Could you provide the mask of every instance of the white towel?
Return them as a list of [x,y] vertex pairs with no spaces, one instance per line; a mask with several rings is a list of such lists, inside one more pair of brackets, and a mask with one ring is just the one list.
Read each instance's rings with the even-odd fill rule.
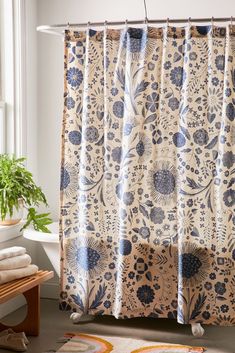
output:
[[14,246],[12,247],[11,247],[0,250],[0,260],[7,259],[5,258],[10,258],[16,256],[22,255],[26,253],[26,249],[23,247],[18,246]]
[[35,265],[30,265],[24,268],[10,270],[6,270],[0,271],[0,284],[6,283],[16,279],[19,279],[27,276],[32,275],[38,271],[38,267]]
[[21,255],[13,257],[0,260],[0,270],[6,270],[22,268],[27,266],[31,264],[31,258],[28,254],[24,254],[22,255]]

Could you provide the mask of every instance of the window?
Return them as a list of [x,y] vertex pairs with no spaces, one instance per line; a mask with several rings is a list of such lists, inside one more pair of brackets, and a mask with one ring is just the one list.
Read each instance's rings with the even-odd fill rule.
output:
[[0,153],[14,153],[18,156],[23,155],[23,138],[22,134],[23,128],[24,104],[24,88],[23,81],[24,59],[24,48],[23,44],[25,36],[24,35],[24,8],[25,0],[0,0]]

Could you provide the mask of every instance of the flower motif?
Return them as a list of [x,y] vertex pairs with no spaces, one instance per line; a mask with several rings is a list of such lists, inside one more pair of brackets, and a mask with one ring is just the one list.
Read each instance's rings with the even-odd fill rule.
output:
[[134,269],[136,270],[139,275],[141,275],[145,273],[148,269],[148,265],[145,262],[143,258],[138,258],[135,263],[134,265]]
[[119,252],[120,254],[125,256],[130,254],[132,250],[132,243],[127,239],[121,239],[119,242]]
[[78,178],[78,174],[76,168],[72,165],[68,163],[65,164],[65,165],[61,167],[60,186],[60,190],[64,193],[67,198],[72,197],[76,194],[77,188]]
[[132,192],[124,192],[123,195],[122,199],[125,205],[130,206],[134,201],[134,197]]
[[99,137],[98,130],[96,127],[92,126],[85,128],[84,132],[84,136],[85,140],[91,143],[95,142],[97,141]]
[[229,103],[226,108],[226,114],[228,118],[230,121],[234,121],[235,115],[235,109],[233,103]]
[[150,217],[151,221],[155,224],[162,224],[164,219],[165,219],[165,214],[162,208],[158,207],[153,207],[150,212]]
[[66,74],[66,78],[68,82],[72,87],[77,88],[79,87],[83,80],[83,75],[82,71],[77,68],[73,67],[69,69]]
[[228,190],[224,192],[223,197],[224,202],[227,207],[231,207],[235,205],[235,190],[231,189],[228,189]]
[[170,77],[171,80],[173,84],[174,84],[178,87],[181,87],[183,84],[186,78],[186,74],[182,67],[175,67],[175,68],[171,70]]
[[152,144],[150,139],[144,134],[140,133],[139,136],[139,141],[136,146],[136,151],[140,161],[144,161],[145,160],[149,157],[151,156],[152,148]]
[[101,90],[98,86],[98,88],[94,90],[94,94],[93,91],[90,96],[90,99],[93,106],[97,111],[101,111],[101,113],[104,109],[104,93],[102,88]]
[[85,46],[83,42],[81,41],[77,41],[75,46],[72,47],[72,51],[75,56],[79,59],[82,59],[85,53]]
[[229,152],[224,153],[222,158],[223,164],[223,165],[229,169],[232,167],[235,162],[235,153],[234,155],[232,151],[231,151],[227,151]]
[[224,295],[225,291],[226,293],[226,288],[225,283],[219,282],[217,282],[214,287],[215,288],[215,292],[219,295]]
[[206,145],[208,143],[209,139],[209,137],[207,131],[204,128],[196,130],[193,134],[193,138],[195,142],[196,143],[201,146]]
[[79,145],[81,144],[82,136],[80,132],[76,130],[72,130],[74,131],[70,131],[68,135],[69,141],[74,145]]
[[66,97],[65,100],[65,104],[69,110],[75,107],[75,102],[73,98],[71,97]]
[[218,70],[223,71],[225,66],[225,56],[223,55],[218,55],[215,60],[215,64]]
[[168,105],[171,109],[173,111],[177,110],[179,107],[179,100],[175,97],[173,97],[169,99],[168,104]]
[[145,304],[149,304],[152,303],[155,297],[154,291],[151,287],[147,285],[142,285],[144,286],[139,287],[137,291],[137,296],[141,303]]
[[158,109],[159,103],[159,94],[158,94],[155,92],[151,93],[153,94],[147,95],[146,102],[146,104],[145,105],[147,110],[149,110],[153,113]]
[[115,116],[119,118],[123,118],[124,114],[124,103],[121,101],[116,101],[115,103],[114,101],[113,108],[113,112]]
[[208,92],[202,96],[202,103],[207,111],[208,112],[212,114],[214,113],[218,113],[221,109],[223,104],[223,92],[220,87],[217,88],[215,87],[211,88],[209,88]]
[[149,238],[150,234],[150,229],[148,227],[144,226],[139,229],[139,233],[143,239],[145,239]]
[[118,163],[119,164],[121,163],[122,155],[122,147],[115,147],[112,151],[112,155],[113,161]]
[[178,132],[174,134],[173,137],[173,143],[174,143],[176,147],[183,147],[185,145],[186,141],[186,140],[183,134],[179,132]]
[[68,239],[68,242],[66,246],[66,253],[65,255],[67,263],[71,270],[75,272],[75,274],[79,274],[87,278],[97,278],[105,269],[107,265],[108,256],[104,247],[101,242],[97,241],[92,238],[80,236],[77,238]]
[[165,205],[174,200],[176,195],[177,183],[176,167],[168,160],[161,160],[159,159],[154,165],[153,169],[149,171],[148,182],[148,187],[149,187],[152,199],[158,204]]
[[207,250],[201,247],[197,247],[197,245],[191,242],[183,243],[176,260],[178,268],[179,274],[179,279],[184,287],[193,287],[199,284],[206,279],[210,266],[210,258]]

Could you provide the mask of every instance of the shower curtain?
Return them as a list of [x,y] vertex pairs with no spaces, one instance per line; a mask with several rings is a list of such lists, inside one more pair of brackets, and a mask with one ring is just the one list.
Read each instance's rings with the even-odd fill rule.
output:
[[219,325],[235,325],[235,88],[235,26],[190,26],[185,27],[135,28],[77,31],[67,30],[65,34],[65,58],[64,75],[65,81],[62,144],[60,241],[61,247],[61,284],[60,303],[61,309],[82,313],[113,315],[117,318],[146,317],[161,318],[173,318],[184,324],[196,322]]

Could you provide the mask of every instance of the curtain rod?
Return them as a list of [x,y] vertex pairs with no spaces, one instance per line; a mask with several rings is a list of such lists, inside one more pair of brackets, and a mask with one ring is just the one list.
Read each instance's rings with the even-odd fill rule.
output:
[[211,22],[212,24],[215,22],[226,22],[230,21],[232,25],[233,23],[234,17],[214,18],[215,17],[207,18],[193,18],[189,17],[188,19],[168,19],[170,18],[164,19],[150,19],[146,18],[143,20],[110,21],[110,22],[106,21],[102,22],[75,23],[47,25],[42,25],[37,27],[37,31],[61,36],[64,34],[56,31],[60,29],[66,30],[64,29],[70,29],[88,27],[96,27],[117,26],[128,25],[151,24],[162,24],[166,23],[168,24],[173,23],[171,24],[182,23],[192,23],[190,22],[199,23],[206,23]]

